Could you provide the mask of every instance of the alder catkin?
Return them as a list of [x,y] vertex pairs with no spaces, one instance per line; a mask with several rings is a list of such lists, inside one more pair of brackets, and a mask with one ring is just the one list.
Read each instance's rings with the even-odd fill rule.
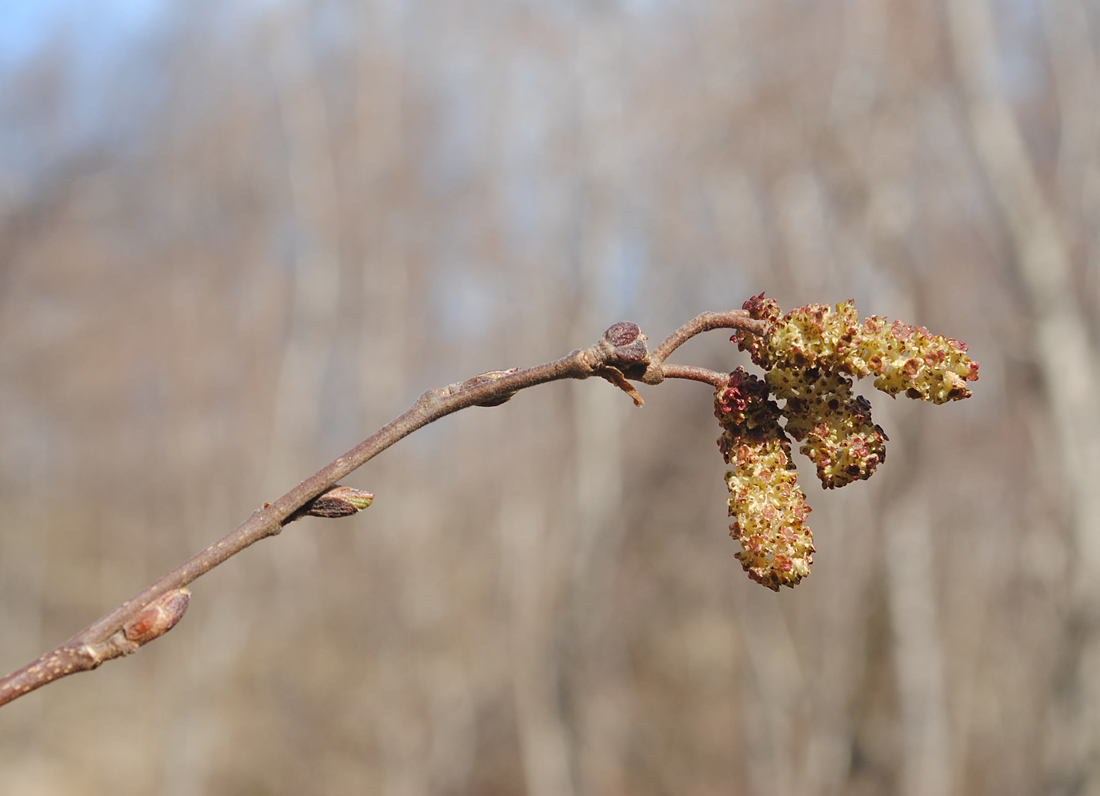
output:
[[797,480],[789,438],[801,442],[800,451],[813,462],[823,488],[835,488],[869,478],[885,460],[887,435],[872,419],[870,402],[853,392],[853,380],[874,375],[874,387],[895,397],[900,393],[914,399],[940,404],[971,397],[966,382],[978,380],[978,364],[967,355],[967,345],[924,329],[871,316],[862,322],[852,300],[834,305],[810,304],[783,314],[777,303],[761,294],[746,301],[743,307],[753,320],[766,322],[762,333],[740,331],[731,338],[766,372],[763,380],[737,369],[716,395],[715,410],[724,431],[718,445],[731,470],[726,474],[733,534],[743,549],[736,555],[751,578],[773,589],[795,585],[808,574],[815,549],[805,518],[810,511]]
[[734,518],[730,528],[731,536],[740,542],[742,550],[735,555],[752,579],[776,591],[783,585],[792,587],[808,574],[814,551],[812,535],[805,521],[810,509],[806,504],[791,457],[790,443],[778,423],[779,414],[776,405],[767,399],[767,387],[763,382],[739,369],[730,374],[729,384],[716,395],[716,414],[724,430],[719,446],[726,461],[732,468],[727,474],[729,515]]

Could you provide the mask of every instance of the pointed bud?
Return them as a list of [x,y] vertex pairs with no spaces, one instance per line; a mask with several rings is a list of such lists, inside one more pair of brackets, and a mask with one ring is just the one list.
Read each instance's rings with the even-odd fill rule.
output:
[[367,508],[372,504],[374,497],[372,493],[345,486],[337,486],[313,500],[304,507],[299,516],[310,516],[326,518],[333,518],[349,516]]
[[[500,379],[517,372],[517,369],[513,368],[508,370],[487,372],[471,378],[463,382],[459,386],[460,391],[480,386]],[[501,405],[511,399],[517,393],[513,392],[509,392],[498,398],[491,399],[476,405],[486,407],[492,407]]]

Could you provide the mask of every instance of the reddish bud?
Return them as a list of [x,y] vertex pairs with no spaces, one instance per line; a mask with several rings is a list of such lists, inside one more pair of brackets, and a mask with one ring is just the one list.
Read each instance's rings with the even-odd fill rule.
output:
[[619,322],[610,327],[604,334],[604,340],[611,344],[615,349],[615,353],[620,361],[628,363],[647,363],[649,359],[649,354],[647,346],[647,338],[636,324],[629,322]]
[[189,605],[190,593],[185,587],[164,595],[143,609],[123,627],[123,632],[127,640],[138,645],[142,645],[162,635],[175,626],[185,613]]
[[641,334],[640,329],[637,325],[631,322],[619,322],[610,327],[604,334],[604,338],[613,345],[617,347],[628,345],[636,341]]

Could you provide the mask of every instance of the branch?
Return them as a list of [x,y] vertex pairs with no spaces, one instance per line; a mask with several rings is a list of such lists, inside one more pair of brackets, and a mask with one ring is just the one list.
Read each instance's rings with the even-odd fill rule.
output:
[[[752,319],[747,310],[734,310],[726,312],[707,312],[698,316],[672,333],[650,356],[650,365],[642,379],[646,384],[659,384],[665,377],[682,378],[697,378],[694,376],[680,375],[681,371],[674,366],[662,366],[666,359],[679,347],[692,337],[704,332],[722,328],[749,332],[755,334],[763,334],[767,326],[765,321]],[[698,379],[709,383],[709,379]]]
[[[447,415],[472,406],[496,406],[510,399],[516,392],[540,384],[565,379],[605,378],[628,393],[640,406],[641,400],[624,374],[637,378],[649,373],[650,360],[645,337],[634,323],[619,323],[609,329],[602,340],[591,348],[574,351],[562,359],[524,370],[494,371],[439,389],[429,389],[405,413],[275,501],[258,509],[240,526],[42,657],[0,680],[0,706],[66,675],[98,668],[104,661],[130,654],[172,628],[187,609],[191,595],[185,586],[256,542],[279,533],[286,524],[303,516],[343,516],[368,506],[372,495],[336,486],[337,482],[412,432]],[[697,332],[698,318],[678,333],[683,341]],[[674,369],[666,375],[681,377],[681,370]]]
[[721,389],[729,380],[729,374],[694,366],[689,366],[667,364],[660,366],[664,378],[676,378],[697,381],[711,385],[716,389]]
[[182,617],[191,601],[187,585],[259,540],[279,534],[286,524],[304,516],[335,517],[354,513],[370,504],[373,495],[337,486],[337,482],[412,432],[451,413],[473,406],[497,406],[509,400],[517,391],[552,381],[598,376],[621,388],[641,407],[642,400],[628,379],[656,385],[666,378],[690,379],[720,387],[727,375],[695,367],[663,364],[665,359],[688,339],[704,331],[726,327],[760,334],[764,325],[740,310],[723,313],[704,313],[674,332],[651,356],[646,348],[646,337],[634,323],[614,324],[594,347],[577,350],[559,360],[524,370],[492,371],[443,388],[426,390],[409,410],[275,501],[257,510],[240,526],[59,646],[28,665],[0,679],[0,706],[68,674],[95,669],[108,660],[130,654],[171,629]]
[[[748,512],[730,528],[742,544],[741,563],[754,579],[778,591],[780,585],[794,586],[807,574],[814,550],[804,519],[808,511],[790,467],[789,443],[777,423],[778,411],[764,382],[738,369],[729,375],[694,366],[664,364],[667,357],[693,336],[714,329],[733,329],[743,333],[735,338],[753,352],[753,361],[760,365],[755,338],[774,331],[774,322],[753,319],[747,310],[701,314],[670,335],[651,356],[639,326],[625,321],[611,326],[596,345],[531,369],[487,372],[448,387],[427,390],[409,410],[271,504],[266,504],[230,533],[38,660],[0,679],[0,706],[71,673],[94,669],[112,658],[128,655],[170,630],[182,617],[190,602],[188,584],[259,540],[278,534],[285,525],[304,516],[343,517],[368,507],[374,495],[340,485],[336,482],[414,431],[449,414],[471,406],[498,406],[523,389],[562,379],[604,378],[627,393],[639,407],[643,402],[629,379],[656,386],[667,378],[695,380],[716,387],[722,402],[716,412],[725,432],[719,443],[728,464],[736,447],[738,470],[726,473],[731,492],[731,515],[740,516],[737,501],[774,508],[771,496],[761,501],[757,492],[776,489],[775,475],[757,480],[742,465],[779,466],[785,502],[779,515]],[[800,332],[786,335],[787,350],[779,367],[790,386],[822,379],[820,370],[879,375],[876,388],[938,403],[969,397],[965,381],[977,379],[978,365],[966,356],[964,344],[873,316],[863,326],[861,347],[874,354],[865,362],[812,357],[789,341],[805,334],[816,335],[834,355],[841,336],[856,334],[857,313],[851,301],[831,308],[811,304],[783,317],[783,324]],[[867,400],[840,401],[847,394],[848,376],[833,374],[839,380],[827,400],[810,401],[792,392],[786,397],[787,430],[794,421],[816,428],[822,414],[840,422],[846,436],[841,442],[859,441],[859,454],[835,471],[836,440],[797,436],[817,464],[822,484],[830,488],[868,477],[885,455],[882,429],[871,424]],[[760,295],[751,300],[778,318],[778,305]],[[910,345],[925,352],[923,365],[910,354]],[[752,536],[747,547],[742,533]]]

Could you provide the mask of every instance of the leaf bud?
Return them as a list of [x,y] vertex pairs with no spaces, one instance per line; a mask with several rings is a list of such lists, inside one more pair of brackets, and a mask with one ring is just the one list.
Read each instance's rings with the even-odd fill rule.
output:
[[187,588],[181,588],[164,595],[144,608],[123,626],[123,633],[127,641],[137,646],[145,644],[164,634],[178,623],[188,608],[191,594]]

